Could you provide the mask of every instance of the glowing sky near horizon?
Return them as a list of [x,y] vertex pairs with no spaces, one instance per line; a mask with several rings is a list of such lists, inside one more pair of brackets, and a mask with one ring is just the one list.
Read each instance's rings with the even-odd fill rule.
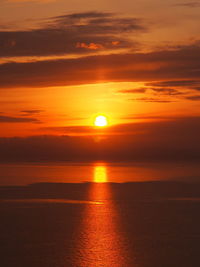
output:
[[[171,1],[164,2],[159,0],[113,1],[65,1],[61,0],[53,1],[3,0],[1,4],[0,15],[0,106],[0,137],[39,135],[60,135],[70,133],[66,127],[87,127],[92,125],[91,121],[94,115],[100,113],[106,114],[112,121],[112,125],[142,122],[142,123],[166,120],[173,120],[177,118],[199,117],[200,86],[199,71],[200,38],[199,15],[200,6],[199,2],[189,1]],[[81,131],[77,129],[77,135]]]

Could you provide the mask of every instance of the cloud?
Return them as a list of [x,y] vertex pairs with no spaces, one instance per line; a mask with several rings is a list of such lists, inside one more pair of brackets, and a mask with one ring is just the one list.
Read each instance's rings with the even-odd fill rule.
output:
[[153,91],[154,93],[162,95],[173,96],[177,96],[185,94],[184,92],[181,92],[176,89],[169,88],[159,87],[155,87],[157,88],[150,87],[152,88],[147,88]]
[[123,120],[135,120],[133,121],[140,120],[138,121],[145,120],[149,121],[156,120],[171,120],[169,121],[175,120],[179,120],[182,118],[180,117],[174,117],[172,118],[171,116],[167,116],[166,114],[161,115],[153,114],[135,114],[137,115],[133,114],[134,115],[130,114],[130,115],[122,117]]
[[[65,160],[69,161],[98,160],[110,160],[114,161],[121,160],[193,160],[200,160],[200,144],[199,140],[200,124],[200,117],[182,117],[184,118],[152,122],[145,122],[117,125],[110,127],[107,134],[104,133],[104,138],[98,138],[98,136],[40,136],[22,138],[18,137],[12,138],[0,138],[0,161],[61,161]],[[69,134],[72,129],[68,127],[60,129],[60,134],[64,132]],[[87,133],[87,128],[78,126],[77,132]]]
[[85,44],[87,43],[82,43],[78,42],[76,45],[77,48],[86,48],[84,49],[95,50],[102,49],[105,47],[101,44],[93,43]]
[[187,7],[193,8],[200,7],[200,2],[199,1],[195,1],[193,2],[186,2],[174,4],[174,6],[184,7],[189,8]]
[[189,46],[172,51],[164,51],[144,53],[120,54],[90,56],[74,59],[48,60],[39,62],[17,63],[8,63],[0,65],[0,88],[25,87],[36,87],[59,86],[75,85],[88,84],[102,82],[124,82],[129,81],[136,82],[141,81],[145,82],[160,81],[182,81],[182,84],[193,81],[193,83],[199,84],[200,70],[200,46],[192,47]]
[[42,2],[46,3],[55,1],[57,0],[5,0],[8,2],[12,2],[17,3],[20,2],[18,3],[25,2]]
[[157,103],[167,103],[176,102],[173,100],[161,98],[145,97],[141,98],[138,98],[128,99],[132,101],[142,102]]
[[[134,94],[145,94],[145,97],[134,98],[128,99],[132,101],[155,103],[169,103],[179,101],[185,99],[189,100],[196,101],[200,100],[200,95],[196,95],[192,94],[193,90],[198,91],[197,86],[195,85],[199,84],[199,81],[165,81],[163,82],[154,82],[146,83],[145,86],[147,87],[136,88],[130,89],[120,90],[117,92],[129,95]],[[176,88],[170,88],[171,86]],[[188,87],[189,84],[189,89]],[[159,87],[162,86],[164,87]]]
[[25,116],[26,116],[38,114],[44,112],[44,110],[34,109],[30,109],[32,110],[25,110],[19,111]]
[[130,89],[118,90],[119,93],[128,94],[136,94],[145,93],[147,90],[147,88],[132,88],[134,89]]
[[99,35],[103,35],[107,33],[115,33],[115,34],[127,32],[128,33],[137,30],[143,31],[146,30],[141,19],[130,17],[126,17],[118,16],[114,13],[102,12],[87,12],[83,13],[78,13],[70,14],[59,16],[53,18],[53,23],[51,22],[49,23],[50,27],[58,28],[68,26],[75,26],[75,29],[79,31],[81,29],[80,34],[89,33],[93,33]]
[[194,89],[199,86],[200,86],[200,80],[171,80],[173,81],[167,80],[169,81],[164,81],[154,82],[146,83],[146,86],[159,87],[179,87],[194,88]]
[[200,95],[195,95],[191,96],[187,96],[186,99],[194,101],[200,101]]
[[180,99],[184,99],[183,98],[190,100],[199,100],[199,96],[195,94],[194,96],[194,91],[199,91],[200,89],[200,80],[196,79],[198,80],[177,80],[172,81],[170,80],[168,81],[152,82],[144,84],[149,87],[148,88],[157,94],[176,97],[178,98],[180,95]]
[[179,91],[175,89],[162,87],[143,87],[141,88],[127,89],[123,90],[119,90],[118,92],[126,94],[133,94],[137,93],[135,94],[141,93],[139,94],[146,93],[150,90],[159,95],[165,95],[172,96],[181,95],[185,93]]
[[0,116],[0,123],[41,123],[38,119],[34,118],[26,118],[18,117],[4,116]]
[[112,13],[89,12],[87,13],[78,13],[61,16],[53,17],[46,20],[44,25],[36,29],[16,31],[7,30],[0,31],[0,57],[8,57],[43,56],[74,55],[87,54],[98,50],[109,51],[125,48],[135,48],[138,44],[131,39],[130,38],[130,32],[133,37],[134,32],[143,32],[147,30],[140,19],[123,17],[118,16]]

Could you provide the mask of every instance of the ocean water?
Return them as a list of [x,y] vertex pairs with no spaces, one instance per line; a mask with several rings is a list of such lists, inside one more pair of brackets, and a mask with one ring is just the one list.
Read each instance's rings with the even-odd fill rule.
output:
[[116,183],[133,182],[158,181],[178,181],[176,180],[185,181],[199,181],[200,177],[200,170],[198,161],[194,163],[178,162],[174,163],[170,162],[121,162],[116,163],[106,162],[98,162],[96,163],[46,163],[0,164],[0,186],[9,185],[24,185],[43,182],[68,183],[97,182],[112,182]]
[[148,163],[126,164],[98,163],[94,164],[43,164],[1,165],[0,185],[0,267],[21,267],[25,266],[36,267],[121,267],[193,267],[200,266],[199,250],[200,234],[200,172],[197,164],[170,163],[162,164]]

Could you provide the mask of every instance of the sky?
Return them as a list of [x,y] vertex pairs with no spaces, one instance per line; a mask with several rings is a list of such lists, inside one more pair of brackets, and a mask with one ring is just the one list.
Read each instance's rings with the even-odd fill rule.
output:
[[[95,160],[170,159],[198,159],[200,150],[199,139],[200,105],[200,1],[127,0],[123,1],[69,0],[0,0],[0,161],[31,160]],[[105,114],[109,121],[109,128],[97,129],[92,125],[96,114]]]

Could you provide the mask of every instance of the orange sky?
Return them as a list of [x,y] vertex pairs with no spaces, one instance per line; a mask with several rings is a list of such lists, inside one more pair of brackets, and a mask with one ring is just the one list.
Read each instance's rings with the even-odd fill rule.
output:
[[[157,0],[123,1],[72,1],[53,1],[5,0],[1,3],[0,16],[0,107],[0,138],[7,137],[21,137],[51,135],[59,136],[66,135],[74,136],[99,134],[95,129],[91,128],[95,114],[103,113],[109,117],[110,129],[103,135],[121,134],[124,125],[142,125],[154,125],[164,122],[168,122],[198,119],[200,115],[199,103],[200,99],[200,51],[199,2],[169,1],[165,2]],[[137,131],[133,130],[130,134],[137,136]]]

